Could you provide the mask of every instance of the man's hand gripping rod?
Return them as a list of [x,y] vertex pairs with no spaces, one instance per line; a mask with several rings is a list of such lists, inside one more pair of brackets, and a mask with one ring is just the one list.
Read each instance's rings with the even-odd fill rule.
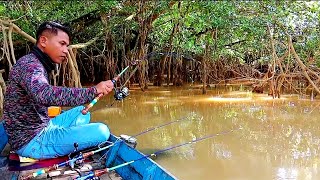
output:
[[[100,94],[96,97],[94,97],[96,98],[89,103],[91,104],[89,104],[82,110],[82,114],[84,115],[88,113],[89,109],[95,105],[99,99],[104,95],[102,93]],[[119,80],[122,75],[130,66],[128,66],[120,72],[116,77],[111,80],[113,82],[114,86],[116,86],[116,82]]]

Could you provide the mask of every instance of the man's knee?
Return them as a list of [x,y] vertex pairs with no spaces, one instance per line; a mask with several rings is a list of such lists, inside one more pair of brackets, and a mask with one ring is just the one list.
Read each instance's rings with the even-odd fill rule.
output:
[[102,123],[95,123],[96,127],[96,132],[101,139],[101,140],[105,141],[109,139],[110,135],[110,131],[107,125]]

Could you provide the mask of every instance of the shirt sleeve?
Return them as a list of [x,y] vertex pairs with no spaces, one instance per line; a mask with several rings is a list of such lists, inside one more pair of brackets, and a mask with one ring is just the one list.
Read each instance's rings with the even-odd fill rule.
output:
[[37,103],[42,104],[48,106],[75,106],[84,104],[90,102],[95,96],[97,91],[95,87],[85,88],[70,88],[50,85],[44,73],[44,69],[38,66],[33,66],[33,68],[27,69],[25,73],[22,77],[20,82],[21,86],[25,89],[28,95]]

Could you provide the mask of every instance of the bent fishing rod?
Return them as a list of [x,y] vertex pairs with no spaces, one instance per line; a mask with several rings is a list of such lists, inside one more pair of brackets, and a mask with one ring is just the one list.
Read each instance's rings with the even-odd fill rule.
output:
[[131,160],[131,161],[120,164],[110,168],[107,168],[98,170],[90,171],[88,174],[81,176],[76,177],[74,180],[91,180],[96,178],[104,174],[109,173],[109,172],[117,169],[131,164],[138,161],[142,160],[146,158],[153,157],[164,152],[183,146],[194,143],[202,141],[208,139],[216,137],[222,135],[226,135],[238,130],[242,129],[241,126],[240,128],[234,129],[232,129],[228,131],[224,131],[220,133],[214,134],[209,135],[198,138],[191,141],[168,147],[164,149],[154,152],[154,153],[143,156],[135,160]]
[[[81,153],[73,158],[58,164],[54,164],[54,165],[47,168],[42,169],[38,170],[35,172],[25,176],[21,177],[22,180],[27,180],[41,175],[57,169],[63,167],[68,166],[68,165],[73,168],[73,167],[75,163],[83,160],[99,152],[106,150],[119,143],[123,141],[121,138],[119,138],[113,143],[109,143],[111,144],[104,147],[100,147],[100,145],[98,145],[99,148],[95,150],[90,151],[85,153]],[[188,117],[194,115],[192,114],[191,114],[175,120],[150,128],[133,136],[129,136],[128,140],[132,139],[136,140],[135,138],[138,136],[142,135],[151,131],[167,126],[171,124],[175,123],[188,119]],[[107,142],[108,141],[101,143],[102,144]]]

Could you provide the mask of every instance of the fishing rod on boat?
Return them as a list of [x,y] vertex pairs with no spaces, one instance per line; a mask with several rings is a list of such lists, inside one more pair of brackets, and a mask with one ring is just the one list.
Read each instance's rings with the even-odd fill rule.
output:
[[195,139],[191,141],[168,147],[164,149],[154,152],[154,153],[143,156],[135,160],[131,160],[131,161],[120,164],[110,168],[106,168],[98,170],[90,171],[88,174],[81,176],[76,177],[75,180],[91,180],[95,179],[100,176],[109,172],[128,165],[146,158],[153,157],[164,152],[183,146],[194,143],[202,141],[208,139],[216,137],[222,135],[226,135],[238,130],[243,129],[240,127],[236,129],[232,129],[228,131],[224,131],[220,133],[204,136],[200,138]]
[[[130,143],[134,143],[136,146],[136,137],[149,132],[169,125],[175,123],[185,120],[187,120],[189,116],[194,116],[194,113],[190,114],[181,118],[153,127],[146,130],[135,135],[131,136],[124,135],[120,135],[120,137],[115,143],[111,143],[108,141],[102,143],[109,143],[109,145],[104,146],[106,147],[101,147],[102,142],[99,146],[98,144],[98,149],[93,150],[83,153],[80,152],[79,155],[78,155],[73,158],[58,164],[54,164],[53,166],[46,168],[37,170],[37,171],[31,174],[21,177],[22,180],[27,180],[41,175],[57,169],[63,167],[68,166],[68,165],[73,168],[76,162],[80,162],[89,157],[99,152],[106,150],[120,142],[125,141]],[[191,120],[196,118],[190,118]]]
[[98,149],[94,151],[90,151],[85,153],[81,153],[77,156],[73,158],[58,164],[56,164],[50,167],[43,169],[38,170],[35,172],[31,174],[21,177],[21,180],[28,180],[36,177],[54,170],[56,170],[59,168],[64,167],[68,165],[72,167],[77,162],[82,161],[87,158],[97,153],[98,152],[105,150],[113,146],[115,144],[113,143],[109,145],[100,149]]
[[[119,139],[128,143],[134,148],[135,148],[137,144],[136,141],[138,140],[135,138],[141,135],[145,134],[151,131],[153,131],[157,129],[159,129],[172,124],[175,123],[185,120],[188,120],[188,117],[192,116],[195,114],[193,113],[188,114],[188,115],[178,119],[171,121],[168,122],[160,125],[149,128],[146,130],[139,133],[135,135],[130,136],[121,134]],[[118,141],[114,143],[113,146],[117,143],[121,142],[122,141]],[[202,117],[199,119],[201,120],[204,118]],[[195,118],[190,118],[191,120]]]

